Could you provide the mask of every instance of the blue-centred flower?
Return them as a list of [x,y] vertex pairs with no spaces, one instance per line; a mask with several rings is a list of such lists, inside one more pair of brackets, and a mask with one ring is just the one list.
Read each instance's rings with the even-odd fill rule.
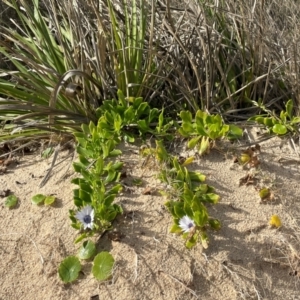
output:
[[93,228],[94,214],[94,209],[89,205],[86,206],[76,213],[76,218],[83,224],[84,228],[85,229],[89,228],[91,229]]
[[182,229],[184,233],[189,232],[190,232],[190,231],[195,225],[194,221],[187,216],[182,217],[179,221],[179,225],[181,229]]

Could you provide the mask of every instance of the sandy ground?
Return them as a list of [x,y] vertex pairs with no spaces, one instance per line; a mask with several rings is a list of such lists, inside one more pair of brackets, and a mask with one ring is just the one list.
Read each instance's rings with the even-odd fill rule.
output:
[[[220,204],[209,207],[210,214],[222,221],[222,229],[217,232],[209,232],[210,240],[209,249],[203,250],[200,244],[191,250],[185,249],[182,238],[168,232],[173,220],[162,204],[166,201],[159,195],[158,190],[166,188],[155,177],[156,171],[152,165],[142,169],[143,161],[138,154],[139,145],[125,146],[122,158],[126,164],[126,171],[129,176],[141,178],[144,184],[140,187],[133,186],[125,190],[118,198],[118,203],[122,205],[125,213],[116,219],[114,226],[122,238],[118,241],[114,241],[110,234],[106,234],[98,240],[98,250],[111,251],[116,261],[112,279],[101,284],[90,274],[92,262],[85,262],[78,280],[72,284],[63,284],[58,277],[57,270],[59,263],[68,255],[75,255],[80,245],[73,244],[77,232],[71,228],[67,210],[73,208],[71,178],[76,177],[71,168],[67,171],[72,155],[55,168],[47,184],[42,188],[37,187],[51,164],[51,159],[43,160],[37,151],[29,155],[14,155],[18,163],[11,164],[5,173],[0,176],[0,192],[8,189],[18,196],[19,202],[15,209],[7,209],[4,205],[4,198],[0,198],[1,203],[0,216],[0,277],[1,283],[0,300],[45,299],[73,299],[124,299],[128,300],[159,299],[205,299],[209,300],[260,299],[300,299],[299,293],[300,255],[299,249],[300,231],[298,226],[300,215],[299,159],[294,151],[289,148],[287,142],[280,146],[281,140],[274,138],[261,144],[260,164],[255,174],[256,181],[255,185],[239,185],[239,180],[250,171],[233,162],[233,156],[240,153],[245,147],[238,148],[228,143],[220,145],[208,155],[197,159],[190,167],[207,175],[207,183],[215,187],[221,198]],[[54,194],[57,198],[56,205],[49,207],[32,205],[30,200],[32,196],[39,193]],[[269,186],[274,193],[274,200],[261,203],[257,190],[258,186]],[[268,223],[272,214],[278,214],[282,221],[282,227],[278,229],[271,228]],[[69,151],[61,151],[58,162],[69,155]],[[151,195],[143,195],[143,190],[150,186],[153,191]]]

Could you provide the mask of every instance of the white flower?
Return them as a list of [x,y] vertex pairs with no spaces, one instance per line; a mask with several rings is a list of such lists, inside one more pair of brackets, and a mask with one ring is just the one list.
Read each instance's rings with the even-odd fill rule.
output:
[[184,233],[189,232],[190,232],[191,228],[193,228],[195,225],[194,221],[187,216],[182,217],[179,221],[179,225],[183,231]]
[[76,218],[84,225],[84,229],[88,228],[92,229],[93,227],[94,213],[94,209],[89,205],[86,206],[76,213]]

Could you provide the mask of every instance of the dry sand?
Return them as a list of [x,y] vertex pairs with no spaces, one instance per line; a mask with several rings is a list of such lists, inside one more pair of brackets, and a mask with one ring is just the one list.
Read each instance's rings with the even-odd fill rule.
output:
[[[190,167],[207,175],[207,183],[215,187],[221,198],[220,204],[209,207],[210,214],[223,222],[219,232],[209,232],[210,242],[208,250],[202,249],[200,244],[191,250],[185,249],[183,239],[168,232],[173,220],[163,205],[165,201],[157,191],[165,188],[154,176],[157,172],[152,165],[142,169],[143,161],[138,154],[139,146],[134,145],[123,147],[123,156],[129,184],[131,176],[141,178],[144,183],[141,187],[132,186],[124,190],[117,200],[124,210],[124,214],[117,217],[114,226],[121,239],[116,241],[107,233],[98,240],[98,251],[111,251],[116,261],[112,279],[101,284],[91,274],[92,262],[85,262],[81,273],[76,283],[64,285],[58,277],[57,269],[60,262],[68,255],[75,255],[80,245],[73,244],[77,232],[71,228],[67,210],[73,208],[71,178],[76,177],[71,168],[67,170],[72,156],[55,168],[47,184],[41,188],[37,187],[51,164],[51,159],[42,160],[39,153],[15,156],[18,162],[9,166],[7,172],[0,176],[0,191],[8,189],[19,197],[19,203],[15,209],[4,208],[4,198],[0,198],[1,203],[0,218],[1,231],[0,238],[0,300],[47,299],[51,300],[112,299],[140,300],[145,299],[180,299],[230,300],[239,299],[300,299],[299,293],[300,255],[299,249],[300,231],[298,226],[300,214],[299,158],[286,142],[280,147],[281,139],[274,138],[261,144],[260,164],[255,175],[257,186],[269,186],[274,193],[275,199],[261,204],[255,185],[239,185],[239,180],[250,171],[233,162],[233,156],[246,147],[239,148],[228,143],[220,145],[209,154],[196,160]],[[56,205],[49,207],[32,205],[30,199],[37,193],[54,194],[57,198]],[[280,215],[282,227],[278,229],[269,228],[268,222],[272,214]],[[58,161],[68,156],[69,151],[61,151]],[[152,195],[142,195],[146,187],[152,188]],[[62,177],[67,171],[67,177]]]

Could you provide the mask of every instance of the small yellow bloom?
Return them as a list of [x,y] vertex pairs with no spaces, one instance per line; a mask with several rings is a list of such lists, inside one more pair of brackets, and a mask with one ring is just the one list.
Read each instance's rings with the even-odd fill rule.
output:
[[274,227],[279,228],[282,224],[280,219],[278,215],[272,215],[270,220],[269,223],[272,227]]

